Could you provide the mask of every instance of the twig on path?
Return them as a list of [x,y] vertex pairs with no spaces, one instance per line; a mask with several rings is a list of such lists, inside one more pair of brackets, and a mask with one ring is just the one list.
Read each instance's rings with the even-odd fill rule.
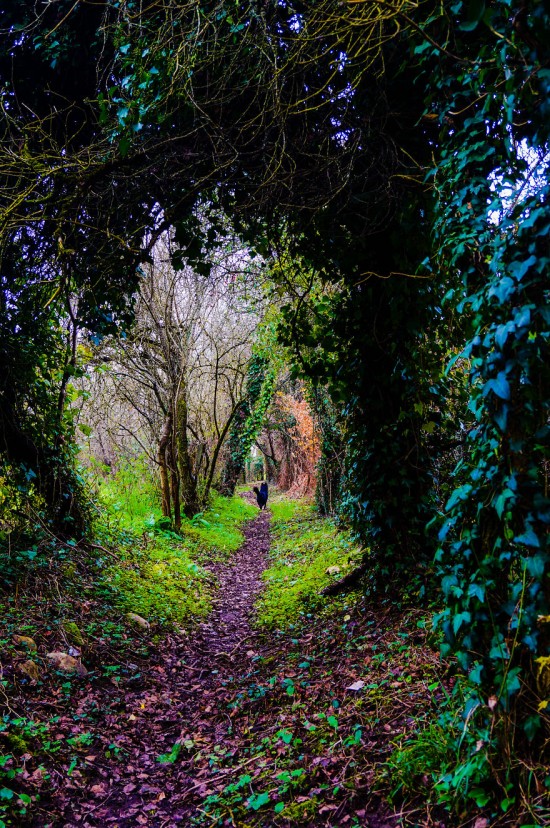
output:
[[93,813],[108,802],[108,800],[112,798],[114,791],[110,790],[107,795],[105,799],[92,808],[86,811],[87,816],[88,815]]
[[205,816],[210,820],[210,825],[214,825],[214,823],[218,822],[219,818],[218,816],[212,817],[212,814],[210,814],[203,809],[202,809],[197,806],[197,810]]
[[239,648],[244,642],[256,636],[256,633],[251,633],[242,639],[238,643],[229,653],[225,652],[220,652],[213,655],[214,658],[221,656],[231,657]]

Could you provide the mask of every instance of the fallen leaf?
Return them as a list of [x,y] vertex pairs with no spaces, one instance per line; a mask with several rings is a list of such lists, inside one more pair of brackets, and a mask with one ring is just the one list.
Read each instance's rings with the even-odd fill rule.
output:
[[106,788],[104,784],[100,783],[101,784],[96,784],[91,786],[90,791],[95,795],[93,796],[99,797],[104,795],[106,791]]
[[365,682],[361,680],[356,681],[346,688],[347,690],[358,691],[362,689],[365,685]]

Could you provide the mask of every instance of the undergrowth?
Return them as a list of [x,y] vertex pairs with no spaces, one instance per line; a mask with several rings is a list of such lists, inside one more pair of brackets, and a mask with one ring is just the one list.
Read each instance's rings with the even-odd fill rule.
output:
[[473,696],[466,677],[460,675],[451,692],[437,686],[439,693],[438,703],[429,706],[424,713],[416,717],[414,731],[396,740],[380,779],[391,788],[390,799],[399,802],[423,799],[433,805],[441,805],[463,822],[476,808],[484,810],[483,825],[520,825],[524,828],[537,828],[550,824],[550,805],[548,795],[550,776],[540,761],[532,766],[524,784],[518,786],[515,778],[520,763],[513,754],[504,761],[498,750],[498,730],[504,724],[491,698],[485,705]]
[[[142,465],[124,466],[117,475],[107,477],[99,484],[91,539],[61,541],[48,531],[39,514],[26,520],[24,532],[15,533],[7,520],[0,524],[0,562],[4,588],[0,601],[0,827],[26,825],[49,792],[51,775],[65,777],[68,786],[85,771],[90,755],[97,754],[96,712],[75,714],[74,722],[82,720],[77,737],[63,738],[60,730],[72,732],[72,711],[108,687],[117,695],[117,688],[139,681],[170,623],[188,623],[208,613],[216,581],[204,568],[207,562],[229,556],[244,540],[239,527],[257,511],[240,497],[230,500],[214,495],[209,510],[183,522],[181,534],[174,533],[156,505],[156,489]],[[126,615],[131,611],[157,627],[135,626]],[[51,657],[54,652],[73,660],[60,667]],[[106,756],[117,756],[118,746],[106,744],[102,749]],[[0,505],[11,493],[0,479]]]
[[[203,568],[206,562],[227,557],[241,545],[243,537],[239,527],[257,511],[240,497],[229,499],[214,495],[207,511],[182,520],[180,533],[173,531],[170,520],[162,516],[155,491],[146,474],[138,475],[133,467],[123,467],[116,476],[107,478],[99,484],[99,497],[108,512],[100,515],[97,532],[108,546],[117,540],[118,558],[116,563],[107,563],[101,584],[116,606],[143,616],[149,621],[183,623],[194,617],[202,617],[210,611],[214,578]],[[136,479],[140,484],[140,490],[136,486]]]
[[296,622],[285,631],[270,631],[259,654],[253,659],[249,673],[231,678],[227,686],[229,707],[219,711],[220,721],[229,714],[232,727],[222,745],[197,750],[192,760],[194,772],[214,763],[216,774],[209,776],[208,790],[191,824],[198,826],[246,825],[255,828],[271,826],[354,826],[390,824],[377,816],[380,794],[389,788],[382,772],[391,750],[391,740],[414,732],[414,719],[439,702],[442,692],[438,655],[426,644],[426,620],[423,613],[396,611],[390,604],[375,605],[362,594],[344,599],[325,599],[328,612],[299,614]]
[[[351,751],[348,757],[350,771],[361,749],[365,727],[363,700],[376,704],[378,724],[388,717],[395,722],[396,704],[411,712],[400,727],[384,725],[389,738],[387,753],[372,765],[371,785],[379,789],[398,810],[416,815],[426,808],[426,825],[453,824],[468,824],[469,815],[479,819],[479,827],[518,824],[532,828],[550,824],[548,797],[550,778],[540,762],[524,774],[525,782],[518,791],[514,778],[517,762],[513,755],[505,765],[499,755],[497,733],[506,724],[495,699],[483,700],[474,695],[465,677],[442,680],[438,670],[426,671],[422,688],[416,681],[419,666],[412,642],[419,635],[431,646],[437,643],[433,633],[425,637],[435,605],[418,587],[417,575],[412,572],[408,589],[402,594],[389,584],[393,599],[379,597],[380,603],[401,611],[402,631],[381,637],[381,648],[368,659],[368,670],[358,670],[361,695],[347,694],[347,723],[354,708],[356,721],[343,737],[340,702],[335,700],[336,712],[302,710],[307,736],[291,737],[293,730],[286,717],[281,718],[275,741],[276,751],[281,751],[281,740],[287,744],[285,754],[296,744],[296,754],[303,754],[305,744],[314,742],[314,731],[324,736],[317,746],[318,753],[339,755],[341,742]],[[318,593],[333,579],[342,577],[360,559],[360,552],[346,533],[339,533],[329,519],[320,519],[309,505],[282,499],[273,502],[271,565],[264,575],[268,587],[257,605],[257,624],[271,630],[276,628],[298,644],[310,624],[326,624],[326,630],[337,630],[339,617],[343,623],[340,634],[345,650],[361,649],[370,636],[358,636],[354,621],[371,593],[367,573],[362,592],[330,599]],[[275,810],[297,825],[306,823],[296,809],[312,806],[312,795],[304,802],[293,800],[283,807],[281,800],[308,783],[299,765],[290,764],[277,778],[293,783],[280,785]],[[311,652],[303,652],[297,669],[287,669],[280,688],[294,697],[299,687],[307,687],[312,667]],[[250,800],[233,789],[216,800],[217,804],[250,810],[268,803],[255,776],[255,795]],[[326,649],[322,671],[325,682],[333,682]],[[381,679],[376,675],[396,659],[397,666]],[[420,604],[431,608],[418,618]],[[269,743],[257,750],[269,753]],[[411,682],[409,694],[403,680]],[[430,661],[427,648],[422,656]],[[349,635],[343,634],[349,622]]]
[[348,532],[339,531],[330,519],[319,517],[313,506],[301,502],[278,498],[271,504],[272,518],[272,544],[270,552],[270,565],[263,575],[267,587],[257,604],[256,624],[269,628],[286,629],[302,616],[326,605],[326,599],[319,594],[322,589],[343,576],[359,563],[361,552]]

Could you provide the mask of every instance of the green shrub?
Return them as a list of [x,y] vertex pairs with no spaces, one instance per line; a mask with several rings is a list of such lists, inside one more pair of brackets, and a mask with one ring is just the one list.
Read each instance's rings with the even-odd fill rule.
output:
[[153,522],[161,517],[160,498],[158,486],[144,457],[131,461],[123,461],[115,473],[99,479],[97,484],[100,503],[107,508],[112,518],[116,519],[121,529],[138,531],[142,530],[145,523],[151,526]]
[[457,813],[474,804],[480,809],[499,799],[500,811],[504,813],[515,803],[512,783],[505,781],[498,794],[495,788],[493,762],[496,757],[496,735],[489,719],[487,706],[467,694],[465,682],[459,680],[452,695],[447,693],[438,682],[429,688],[439,691],[432,710],[428,711],[416,732],[400,740],[387,762],[384,774],[392,783],[392,798],[413,794],[420,795]]

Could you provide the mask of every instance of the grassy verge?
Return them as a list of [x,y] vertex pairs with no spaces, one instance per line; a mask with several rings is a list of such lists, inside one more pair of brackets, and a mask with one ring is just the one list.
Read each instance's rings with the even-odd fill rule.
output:
[[256,510],[239,497],[229,499],[214,495],[209,510],[183,520],[180,534],[171,530],[169,521],[163,518],[151,492],[144,488],[138,497],[135,486],[118,485],[116,479],[107,481],[100,486],[100,497],[109,514],[109,524],[100,526],[99,531],[105,532],[105,545],[112,545],[113,536],[118,536],[118,562],[106,561],[101,584],[115,606],[138,614],[151,622],[185,623],[194,617],[201,617],[209,613],[214,580],[204,567],[207,562],[227,557],[241,545],[243,538],[240,528],[245,521],[255,515]]
[[257,605],[257,624],[267,628],[285,629],[297,622],[300,617],[326,606],[327,602],[319,593],[322,588],[342,577],[360,561],[361,553],[348,532],[338,531],[331,519],[319,518],[311,505],[278,497],[272,503],[272,545],[270,553],[270,565],[264,574],[266,589]]

